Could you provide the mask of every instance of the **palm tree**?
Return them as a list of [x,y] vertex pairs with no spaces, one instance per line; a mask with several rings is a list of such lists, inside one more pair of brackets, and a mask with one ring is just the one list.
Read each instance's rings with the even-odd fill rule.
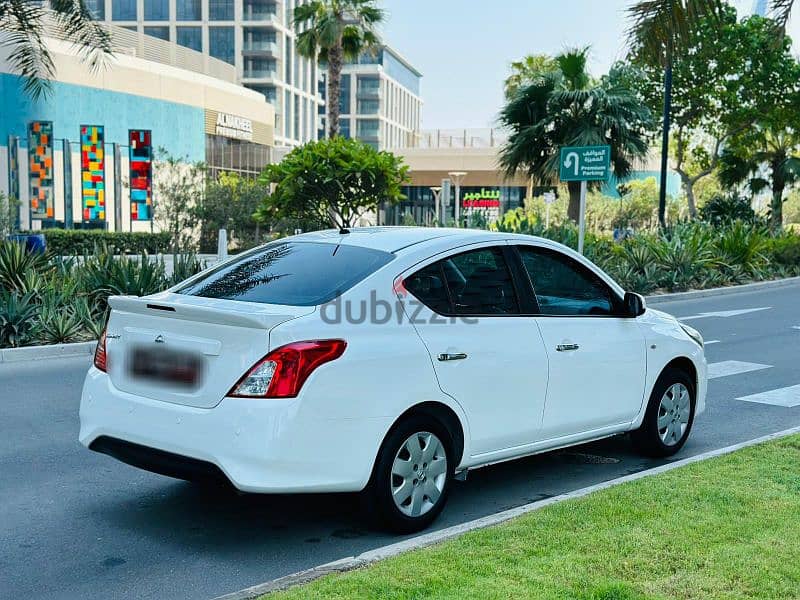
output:
[[[542,74],[529,84],[521,88],[506,104],[500,114],[500,122],[512,132],[500,153],[500,165],[509,177],[522,171],[540,185],[552,185],[558,181],[560,147],[570,145],[610,145],[614,175],[621,180],[630,175],[635,161],[643,159],[648,152],[647,131],[652,126],[650,111],[628,90],[617,86],[607,80],[599,83],[592,79],[586,70],[587,48],[567,51],[555,58],[556,70]],[[569,198],[568,216],[574,221],[578,221],[580,205],[580,182],[568,182]]]
[[[701,20],[708,18],[715,20],[721,15],[727,3],[723,0],[639,0],[628,9],[631,22],[629,33],[632,48],[646,57],[661,64],[664,68],[664,101],[662,135],[662,146],[659,203],[659,221],[663,228],[665,223],[667,166],[670,123],[673,54],[685,49],[690,38],[692,27]],[[770,12],[783,31],[793,6],[794,0],[770,0]]]
[[800,180],[800,134],[788,128],[773,131],[769,124],[758,123],[732,140],[729,147],[725,149],[721,155],[719,177],[722,184],[729,187],[744,183],[754,195],[768,188],[771,192],[770,215],[770,226],[773,231],[778,231],[782,228],[784,193]]
[[336,137],[339,133],[341,71],[345,59],[355,60],[362,52],[375,48],[381,43],[375,28],[384,20],[385,12],[377,7],[375,0],[312,0],[306,4],[301,4],[294,9],[294,25],[297,32],[296,48],[299,54],[310,59],[327,63],[328,75],[328,93],[327,104],[329,137]]
[[512,62],[510,66],[511,73],[504,82],[504,91],[506,99],[510,99],[522,86],[528,84],[538,76],[545,72],[556,70],[556,64],[552,57],[544,54],[534,54],[532,55],[527,55],[520,60]]
[[28,0],[0,0],[0,46],[11,47],[9,59],[12,66],[24,79],[24,90],[35,100],[50,92],[50,81],[55,75],[55,67],[52,56],[44,39],[52,29],[52,35],[64,38],[76,45],[82,57],[94,69],[100,66],[106,56],[112,53],[111,35],[94,19],[84,0],[50,0],[48,9],[45,3]]

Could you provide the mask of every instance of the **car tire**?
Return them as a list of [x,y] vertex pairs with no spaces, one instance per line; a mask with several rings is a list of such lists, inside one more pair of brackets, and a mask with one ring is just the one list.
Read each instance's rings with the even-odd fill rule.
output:
[[694,421],[696,400],[696,386],[692,377],[683,370],[668,368],[659,377],[652,391],[644,419],[640,427],[630,434],[637,450],[643,454],[654,457],[666,457],[677,453],[683,446],[688,438]]
[[436,519],[447,501],[455,465],[452,437],[445,426],[431,416],[413,415],[397,424],[386,437],[378,453],[370,482],[362,495],[362,501],[376,526],[398,533],[412,533],[426,528]]

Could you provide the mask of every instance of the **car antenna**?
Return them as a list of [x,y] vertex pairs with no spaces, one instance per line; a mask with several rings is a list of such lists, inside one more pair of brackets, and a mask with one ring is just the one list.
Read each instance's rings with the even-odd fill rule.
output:
[[344,227],[340,227],[339,232],[340,235],[349,234],[350,232],[350,230],[348,228]]

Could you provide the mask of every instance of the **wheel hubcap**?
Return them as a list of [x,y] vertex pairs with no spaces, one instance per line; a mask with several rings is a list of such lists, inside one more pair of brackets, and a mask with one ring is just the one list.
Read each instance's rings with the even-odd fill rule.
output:
[[446,484],[447,474],[447,459],[444,446],[436,435],[429,432],[417,432],[408,437],[400,447],[393,462],[390,481],[392,497],[398,509],[404,514],[411,517],[418,517],[428,512],[437,504]]
[[663,395],[659,406],[657,427],[661,441],[668,446],[676,445],[682,440],[688,427],[691,409],[689,389],[682,383],[676,383],[669,387]]

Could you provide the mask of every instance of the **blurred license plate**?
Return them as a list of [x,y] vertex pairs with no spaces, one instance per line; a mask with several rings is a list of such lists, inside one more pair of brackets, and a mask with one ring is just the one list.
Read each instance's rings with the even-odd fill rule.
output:
[[202,374],[202,360],[200,356],[195,354],[161,348],[153,348],[137,348],[133,350],[130,363],[130,369],[133,377],[159,382],[169,383],[183,387],[196,387],[200,381]]

